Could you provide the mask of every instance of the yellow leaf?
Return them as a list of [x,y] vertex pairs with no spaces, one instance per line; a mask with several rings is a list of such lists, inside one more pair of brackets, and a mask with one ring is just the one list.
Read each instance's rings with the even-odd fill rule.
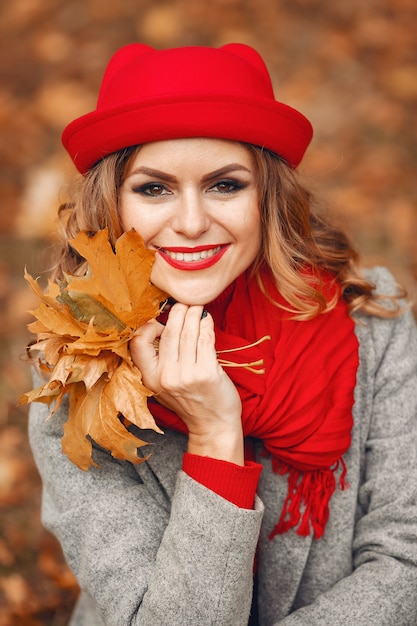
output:
[[[142,384],[142,379],[140,371],[134,366],[129,367],[124,361],[117,369],[109,382],[103,390],[103,396],[106,398],[108,406],[112,402],[116,411],[120,413],[140,429],[151,429],[157,432],[162,433],[156,424],[153,417],[148,408],[146,399],[153,394]],[[139,388],[141,392],[138,393]]]
[[42,333],[42,338],[31,348],[44,352],[45,362],[53,366],[57,363],[66,346],[68,342],[68,338],[50,334],[44,338]]
[[34,325],[36,322],[28,326],[34,332],[42,332],[46,331],[55,332],[60,335],[79,336],[82,332],[82,328],[78,322],[70,314],[67,307],[57,301],[55,297],[52,297],[48,294],[44,294],[37,283],[25,270],[25,278],[33,292],[38,296],[40,302],[37,310],[31,312],[41,324],[44,330],[35,330]]
[[62,449],[71,461],[81,469],[86,471],[91,466],[98,466],[92,459],[92,443],[88,436],[90,422],[93,417],[92,413],[88,413],[89,406],[96,395],[98,403],[100,399],[100,388],[98,384],[94,394],[92,391],[87,405],[83,410],[83,404],[86,398],[85,391],[85,386],[80,382],[71,386],[69,394],[69,415],[64,427],[64,434],[62,440]]
[[51,412],[50,415],[56,412],[60,405],[65,394],[69,389],[56,381],[52,381],[48,383],[22,395],[19,399],[19,404],[25,404],[36,401],[44,403],[50,406],[54,401],[54,407]]
[[90,323],[83,336],[78,339],[75,339],[66,346],[66,352],[73,354],[88,354],[92,356],[97,356],[103,350],[110,350],[121,357],[130,360],[128,349],[128,341],[132,338],[134,331],[131,329],[127,329],[121,333],[114,330],[109,330],[107,334],[102,332],[97,333],[92,320]]
[[105,229],[91,237],[82,231],[71,243],[75,250],[86,259],[88,267],[84,277],[65,275],[65,281],[48,284],[48,291],[44,294],[35,280],[25,272],[25,278],[39,299],[39,308],[31,312],[37,320],[28,326],[37,336],[37,341],[31,349],[43,352],[41,370],[49,376],[44,385],[22,396],[21,402],[55,402],[51,415],[57,410],[65,394],[69,393],[69,415],[64,428],[63,450],[76,465],[85,470],[95,464],[92,459],[92,442],[109,451],[115,458],[138,463],[144,460],[137,455],[137,448],[147,444],[127,430],[125,423],[134,424],[139,428],[160,431],[147,407],[147,399],[152,393],[143,385],[140,371],[133,364],[129,350],[129,342],[138,327],[159,314],[161,302],[167,299],[166,294],[151,284],[150,277],[155,252],[146,249],[140,236],[134,231],[122,235],[116,243],[114,251],[108,240],[108,233]]
[[105,306],[100,302],[88,294],[81,293],[77,293],[72,289],[69,293],[63,288],[58,300],[69,307],[76,319],[82,322],[88,323],[92,320],[94,324],[99,330],[116,329],[120,331],[125,328],[125,324]]
[[86,470],[92,465],[96,465],[91,457],[92,448],[91,439],[101,447],[110,451],[113,457],[122,460],[128,460],[133,463],[139,463],[144,460],[137,455],[137,448],[148,444],[127,431],[125,427],[121,422],[111,396],[102,394],[108,383],[102,377],[86,395],[79,385],[72,393],[72,405],[76,407],[75,410],[71,410],[69,418],[64,426],[64,436],[62,442],[63,452],[81,469]]
[[59,394],[59,389],[49,389],[45,385],[34,389],[22,395],[19,399],[19,404],[24,404],[36,401],[42,402],[49,405],[56,400]]
[[120,316],[127,325],[136,328],[140,326],[146,321],[156,316],[159,312],[160,302],[167,298],[167,294],[158,289],[150,283],[149,279],[144,281],[145,276],[149,277],[150,275],[156,252],[145,248],[143,241],[139,234],[133,230],[127,233],[124,233],[116,243],[116,254],[119,256],[120,262],[126,277],[126,283],[128,287],[130,300],[130,309],[122,310]]
[[107,230],[103,230],[90,237],[82,231],[70,244],[89,262],[89,270],[87,275],[83,277],[75,277],[70,280],[67,288],[74,299],[76,292],[89,295],[96,299],[107,309],[113,312],[118,319],[130,326],[132,318],[136,321],[135,328],[157,315],[159,311],[159,303],[167,298],[167,294],[151,284],[149,278],[155,255],[155,251],[146,249],[140,235],[133,230],[124,234],[117,240],[114,253],[108,240]]
[[75,239],[70,242],[72,247],[83,257],[88,261],[89,273],[84,277],[76,277],[71,280],[70,287],[72,292],[77,291],[84,294],[88,294],[100,300],[106,306],[108,302],[115,311],[130,310],[131,304],[125,275],[118,256],[114,253],[108,238],[108,230],[102,230],[90,237],[85,231],[80,232]]
[[110,353],[103,352],[99,357],[93,359],[89,356],[83,355],[65,355],[59,360],[50,377],[50,381],[58,381],[63,385],[67,385],[73,383],[84,382],[87,390],[93,387],[96,382],[101,378],[103,374],[112,374],[117,366],[119,361],[118,357]]

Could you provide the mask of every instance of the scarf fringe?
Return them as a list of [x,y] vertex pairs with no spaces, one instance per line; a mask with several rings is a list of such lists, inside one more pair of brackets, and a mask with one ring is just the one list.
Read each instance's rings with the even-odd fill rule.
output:
[[[277,534],[282,534],[298,526],[296,533],[301,536],[309,536],[312,527],[315,539],[319,539],[323,534],[329,515],[329,502],[338,485],[342,491],[349,486],[346,480],[346,466],[342,457],[332,468],[308,471],[302,471],[297,468],[289,466],[275,457],[271,457],[273,472],[283,475],[288,473],[288,493],[284,503],[280,519],[270,534],[268,539],[272,540]],[[342,469],[338,482],[336,480],[335,474],[341,465]]]

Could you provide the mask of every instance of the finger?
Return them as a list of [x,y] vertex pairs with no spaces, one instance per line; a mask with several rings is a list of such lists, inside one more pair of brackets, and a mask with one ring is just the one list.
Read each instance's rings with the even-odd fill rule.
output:
[[159,356],[160,362],[163,367],[176,366],[179,359],[179,350],[180,338],[186,313],[189,307],[186,305],[180,303],[176,303],[172,308],[170,312],[159,343]]
[[194,365],[197,361],[198,339],[199,341],[201,319],[203,308],[202,306],[190,306],[186,312],[180,337],[179,350],[179,358],[182,363],[190,365]]
[[199,333],[197,345],[197,363],[198,365],[202,364],[207,365],[211,363],[217,365],[218,363],[215,345],[215,335],[213,317],[207,312],[200,322]]
[[129,343],[130,353],[135,364],[141,372],[144,384],[154,391],[157,390],[153,387],[158,387],[158,383],[156,374],[158,366],[158,351],[155,344],[160,337],[164,329],[163,325],[154,320],[150,320],[136,331],[134,336]]

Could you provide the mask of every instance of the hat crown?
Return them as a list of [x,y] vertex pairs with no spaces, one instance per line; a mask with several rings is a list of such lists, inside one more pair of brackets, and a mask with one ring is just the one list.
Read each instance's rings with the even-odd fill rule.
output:
[[301,113],[275,99],[271,80],[265,64],[258,52],[245,44],[231,43],[218,48],[195,46],[157,50],[145,44],[132,44],[125,46],[114,54],[108,65],[103,78],[96,109],[74,120],[63,130],[62,141],[78,170],[83,174],[103,158],[112,153],[128,147],[150,142],[182,138],[203,137],[243,142],[266,148],[278,154],[293,168],[298,165],[312,137],[312,125]]
[[223,95],[228,98],[257,98],[274,99],[273,87],[266,67],[261,57],[255,50],[243,44],[229,44],[220,48],[212,48],[200,46],[157,50],[143,44],[131,44],[119,50],[112,58],[104,75],[98,99],[97,110],[101,110],[146,101],[170,98],[176,99],[187,98],[197,98],[202,95],[218,98]]

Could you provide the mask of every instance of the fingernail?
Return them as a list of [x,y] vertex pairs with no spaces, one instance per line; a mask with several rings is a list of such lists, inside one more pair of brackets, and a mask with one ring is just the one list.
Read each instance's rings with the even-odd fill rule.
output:
[[176,303],[176,300],[171,297],[168,297],[167,299],[161,302],[160,303],[160,307],[161,311],[164,311],[169,310],[172,305]]
[[207,318],[208,313],[209,312],[205,309],[204,308],[201,315],[201,319],[205,318],[206,316]]
[[169,312],[170,312],[171,308],[176,302],[172,297],[168,297],[167,299],[161,302],[160,303],[160,313],[158,317],[156,318],[158,322],[165,326],[167,321]]

